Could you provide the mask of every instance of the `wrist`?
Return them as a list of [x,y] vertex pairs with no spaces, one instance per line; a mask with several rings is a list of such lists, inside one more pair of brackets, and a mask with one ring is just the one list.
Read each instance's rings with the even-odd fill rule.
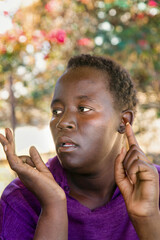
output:
[[52,196],[49,198],[44,199],[44,201],[40,201],[40,202],[42,209],[54,209],[59,208],[66,207],[67,203],[67,201],[65,193],[64,192],[63,196],[60,197],[55,199],[56,198]]
[[48,213],[63,211],[67,210],[67,201],[68,200],[64,199],[60,201],[52,201],[42,204],[41,203],[41,208],[43,212]]
[[132,217],[130,216],[131,221],[140,240],[158,240],[160,236],[160,213],[158,210],[158,212],[151,216],[140,217],[136,216]]

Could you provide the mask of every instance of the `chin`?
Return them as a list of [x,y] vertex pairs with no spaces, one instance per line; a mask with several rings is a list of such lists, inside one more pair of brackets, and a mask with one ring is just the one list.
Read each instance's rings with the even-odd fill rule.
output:
[[84,175],[94,175],[97,171],[97,165],[95,169],[93,168],[93,164],[89,166],[89,163],[87,166],[86,157],[85,159],[79,158],[78,159],[76,154],[76,157],[66,156],[65,156],[61,154],[58,155],[58,156],[60,163],[65,170],[71,173],[74,173]]
[[60,162],[60,163],[64,169],[69,171],[71,172],[80,173],[84,173],[84,169],[83,162],[82,160],[77,158],[77,157],[66,155],[68,154],[58,154],[58,158]]

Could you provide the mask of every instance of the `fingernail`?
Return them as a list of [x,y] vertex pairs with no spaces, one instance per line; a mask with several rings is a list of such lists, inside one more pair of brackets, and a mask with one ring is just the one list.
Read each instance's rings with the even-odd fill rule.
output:
[[124,151],[124,147],[122,147],[121,152],[123,155]]
[[7,149],[7,145],[4,146],[4,150],[6,153]]
[[27,159],[23,159],[22,161],[24,164],[27,163]]
[[133,186],[133,182],[128,174],[127,170],[125,170],[126,175],[128,178],[128,179]]
[[126,151],[126,147],[124,145],[121,150],[121,153],[125,153]]
[[131,178],[129,178],[130,183],[133,185],[133,180],[132,182]]

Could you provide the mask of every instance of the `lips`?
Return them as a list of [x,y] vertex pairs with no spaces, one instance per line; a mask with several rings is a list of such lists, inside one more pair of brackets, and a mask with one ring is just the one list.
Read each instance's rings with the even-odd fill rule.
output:
[[59,138],[58,137],[57,146],[59,154],[61,152],[70,152],[75,150],[78,146],[79,145],[75,143],[71,138],[64,136]]
[[62,142],[61,147],[71,147],[72,145],[72,147],[76,145],[68,142],[67,143],[63,143]]

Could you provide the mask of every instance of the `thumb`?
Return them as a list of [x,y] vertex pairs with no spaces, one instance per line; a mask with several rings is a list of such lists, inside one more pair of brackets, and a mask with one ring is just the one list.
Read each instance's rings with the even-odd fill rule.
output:
[[49,171],[45,164],[44,163],[39,153],[35,147],[33,146],[32,146],[29,151],[32,161],[38,171],[42,172],[47,170],[48,171]]

